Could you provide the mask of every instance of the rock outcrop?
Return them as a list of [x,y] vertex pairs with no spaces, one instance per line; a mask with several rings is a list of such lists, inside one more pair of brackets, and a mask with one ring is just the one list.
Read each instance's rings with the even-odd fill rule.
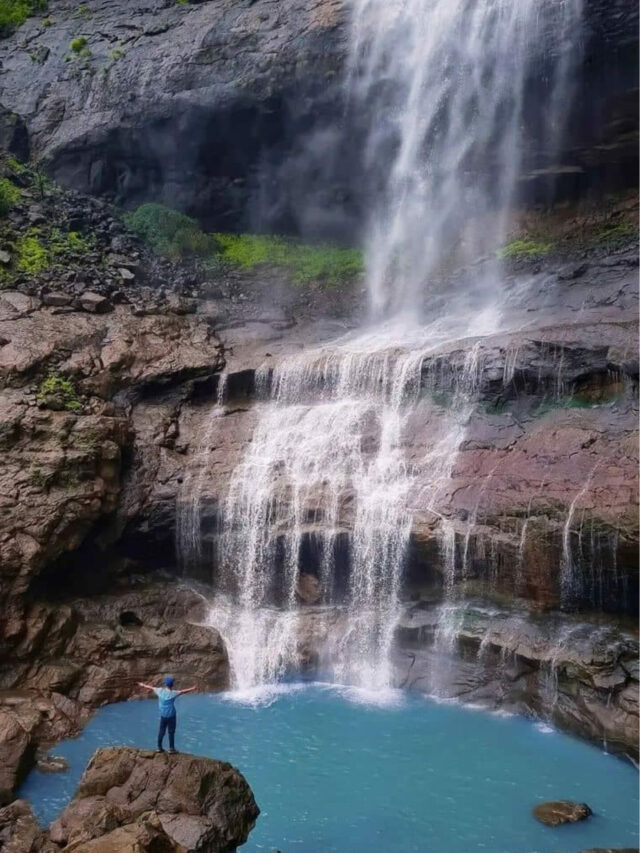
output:
[[150,849],[200,851],[204,853],[221,853],[234,850],[245,842],[259,814],[251,789],[241,774],[231,765],[211,759],[182,754],[170,755],[129,748],[98,749],[88,765],[72,801],[50,828],[51,839],[64,849],[93,851]]

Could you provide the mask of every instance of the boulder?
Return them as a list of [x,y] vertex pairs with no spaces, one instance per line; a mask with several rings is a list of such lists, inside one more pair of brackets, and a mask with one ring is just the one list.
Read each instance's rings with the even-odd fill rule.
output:
[[[234,850],[245,842],[260,812],[248,784],[242,775],[229,764],[211,759],[182,754],[172,755],[125,747],[98,749],[87,767],[72,801],[51,828],[51,838],[66,849],[100,851],[146,849],[144,839],[155,835],[161,850],[195,850],[210,853]],[[161,830],[169,838],[165,842]]]
[[32,736],[32,731],[39,721],[39,714],[35,713],[23,716],[10,709],[0,709],[0,805],[11,801],[15,790],[30,767],[35,751]]
[[568,823],[574,823],[584,820],[592,815],[592,810],[587,804],[568,801],[551,801],[539,804],[533,810],[533,814],[536,819],[547,826],[554,827]]
[[308,573],[301,573],[296,586],[296,594],[302,603],[311,605],[319,602],[322,596],[322,587],[320,582],[316,576]]
[[107,298],[96,293],[89,291],[82,294],[80,298],[80,303],[83,309],[91,313],[100,314],[104,314],[113,310],[112,306]]
[[0,809],[0,849],[5,853],[54,853],[60,849],[50,841],[47,834],[39,826],[29,804],[25,801],[17,800],[10,805]]

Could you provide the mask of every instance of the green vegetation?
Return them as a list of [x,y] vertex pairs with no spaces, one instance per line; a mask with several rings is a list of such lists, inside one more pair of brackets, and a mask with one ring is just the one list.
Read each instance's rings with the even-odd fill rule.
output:
[[88,46],[88,42],[87,38],[83,36],[80,36],[71,41],[70,45],[70,49],[73,54],[78,57],[84,57],[86,58],[91,56],[91,51]]
[[301,284],[320,281],[330,286],[336,286],[362,273],[364,268],[362,255],[359,250],[325,245],[312,246],[285,237],[242,234],[205,234],[194,219],[156,203],[146,203],[125,217],[125,223],[159,253],[174,260],[189,256],[198,258],[208,265],[224,265],[248,270],[263,266],[279,267],[290,272],[295,282]]
[[109,58],[112,64],[113,63],[125,57],[125,53],[121,48],[117,48],[110,51]]
[[40,238],[40,229],[32,227],[29,231],[19,237],[16,243],[16,251],[17,255],[16,266],[19,271],[29,274],[36,274],[47,268],[50,264],[50,255]]
[[39,385],[36,397],[37,401],[41,406],[55,410],[76,411],[80,409],[82,405],[75,388],[73,384],[69,379],[53,370]]
[[542,416],[552,411],[562,409],[585,408],[589,408],[599,404],[580,396],[572,395],[562,397],[555,399],[546,399],[542,401],[534,412],[534,416]]
[[76,258],[85,254],[91,250],[93,244],[93,240],[84,236],[78,232],[74,231],[67,232],[61,231],[59,228],[53,227],[48,236],[48,248],[52,261],[71,257]]
[[27,18],[35,14],[45,12],[48,6],[47,0],[0,0],[0,38],[7,37],[25,22]]
[[38,489],[44,488],[47,483],[47,478],[42,469],[36,467],[32,467],[29,472],[29,483],[33,486]]
[[[65,232],[56,227],[46,230],[37,227],[33,227],[16,238],[13,244],[8,244],[12,252],[12,267],[14,271],[31,275],[36,275],[46,270],[66,265],[79,260],[92,249],[92,240],[76,232]],[[0,278],[5,279],[10,278],[11,269],[1,271]]]
[[629,221],[623,221],[616,224],[609,224],[596,231],[594,237],[597,242],[612,242],[625,241],[627,238],[637,236],[638,230],[637,225]]
[[330,285],[335,286],[362,273],[364,269],[362,254],[359,250],[325,245],[306,245],[294,240],[280,237],[243,234],[218,234],[214,236],[219,248],[220,259],[232,266],[247,269],[265,265],[283,268],[292,272],[294,281],[301,284],[317,281],[322,281]]
[[7,178],[0,178],[0,217],[5,215],[21,200],[21,190],[12,181]]
[[517,239],[507,244],[498,250],[497,254],[500,259],[506,259],[529,258],[541,257],[549,253],[553,249],[553,244],[549,242],[544,242],[532,239]]
[[191,255],[207,256],[215,253],[216,246],[213,238],[203,233],[195,220],[179,212],[156,203],[145,203],[130,214],[125,215],[126,224],[160,254],[175,260]]

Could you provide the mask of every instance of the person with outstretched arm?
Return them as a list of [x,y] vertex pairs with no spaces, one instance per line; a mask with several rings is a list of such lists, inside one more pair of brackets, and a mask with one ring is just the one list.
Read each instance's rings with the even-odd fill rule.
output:
[[173,676],[167,676],[164,681],[164,687],[157,687],[139,682],[138,685],[143,688],[154,692],[158,698],[160,717],[157,746],[158,752],[164,752],[163,744],[165,733],[168,731],[170,753],[175,753],[175,735],[177,720],[175,705],[176,698],[196,690],[196,686],[180,690],[173,690],[174,680]]

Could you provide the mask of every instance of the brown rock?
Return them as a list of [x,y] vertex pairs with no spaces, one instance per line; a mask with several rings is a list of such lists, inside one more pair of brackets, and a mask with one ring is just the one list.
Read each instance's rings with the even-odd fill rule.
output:
[[316,576],[307,573],[303,573],[299,575],[296,587],[296,593],[301,602],[305,604],[312,605],[318,603],[322,596],[322,588],[320,582]]
[[114,830],[98,838],[85,842],[80,842],[64,848],[75,853],[186,853],[186,848],[178,844],[166,834],[158,817],[154,812],[143,816],[137,821]]
[[0,709],[0,804],[9,803],[13,798],[14,792],[30,768],[34,755],[35,750],[32,736],[32,732],[39,721],[40,716],[37,712],[22,714],[11,709]]
[[572,823],[584,820],[592,815],[592,811],[587,804],[568,801],[552,801],[539,804],[533,810],[534,817],[542,823],[548,826],[553,827],[568,823]]
[[[51,838],[59,844],[78,845],[69,848],[93,851],[129,850],[127,846],[118,847],[113,844],[128,844],[140,834],[150,812],[155,813],[162,828],[175,846],[167,850],[182,848],[210,853],[232,850],[245,842],[259,814],[252,792],[243,776],[231,765],[211,759],[182,754],[172,755],[121,747],[97,750],[82,778],[73,800],[51,828]],[[101,838],[104,845],[89,846],[95,838]],[[159,832],[158,824],[153,824],[154,832]],[[122,827],[130,827],[126,833],[121,832]]]
[[42,300],[44,305],[56,307],[64,307],[70,305],[73,299],[72,295],[62,292],[51,292],[43,295]]
[[46,833],[39,826],[27,801],[18,800],[5,807],[0,809],[0,849],[4,853],[54,853],[59,850],[49,839]]
[[82,294],[80,298],[80,304],[85,311],[96,314],[103,314],[108,313],[114,309],[107,298],[96,293],[89,291]]

